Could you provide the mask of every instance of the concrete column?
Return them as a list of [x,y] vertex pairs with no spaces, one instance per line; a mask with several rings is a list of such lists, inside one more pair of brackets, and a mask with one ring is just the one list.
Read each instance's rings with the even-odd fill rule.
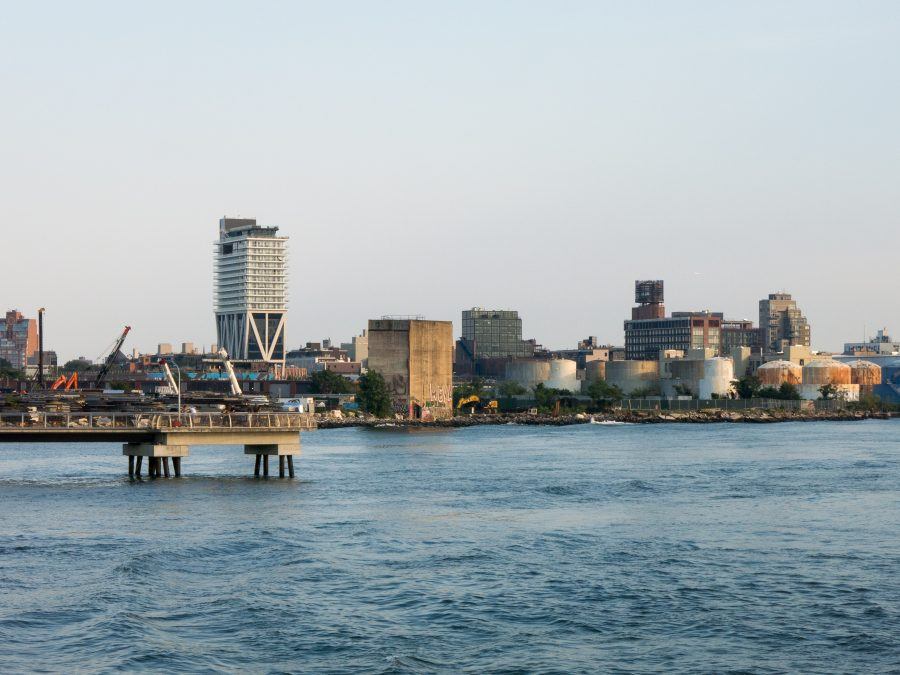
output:
[[[123,454],[129,457],[129,475],[132,476],[132,466],[135,467],[133,476],[140,478],[142,460],[146,457],[148,461],[148,473],[150,477],[158,477],[164,473],[166,477],[170,477],[169,464],[169,458],[172,458],[176,476],[181,476],[181,458],[189,455],[189,445],[170,445],[154,443],[125,443],[123,447]],[[137,458],[136,467],[135,466],[135,458]]]
[[284,479],[286,463],[291,478],[294,478],[293,461],[293,456],[300,455],[300,443],[275,443],[257,445],[245,444],[244,449],[245,454],[256,456],[254,475],[259,476],[260,459],[262,459],[263,477],[269,477],[269,456],[278,457],[279,463],[279,477]]

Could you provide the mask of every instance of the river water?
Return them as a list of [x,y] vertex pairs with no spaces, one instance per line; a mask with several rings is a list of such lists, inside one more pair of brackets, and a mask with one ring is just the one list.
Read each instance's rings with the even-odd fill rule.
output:
[[0,445],[0,670],[197,672],[201,670],[325,672],[789,672],[868,672],[900,669],[900,421],[753,424],[585,426],[554,428],[506,426],[420,432],[349,429],[305,433],[297,480],[252,479],[252,460],[237,447],[193,448],[181,479],[128,482],[120,445]]

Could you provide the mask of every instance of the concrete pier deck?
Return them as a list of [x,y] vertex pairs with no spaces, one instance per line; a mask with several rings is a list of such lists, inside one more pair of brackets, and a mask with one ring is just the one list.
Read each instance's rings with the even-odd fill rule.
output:
[[312,415],[301,413],[178,413],[139,412],[119,413],[27,413],[0,414],[0,442],[124,442],[122,453],[129,457],[129,476],[140,477],[143,460],[147,459],[150,477],[169,476],[169,458],[173,461],[176,476],[181,475],[181,458],[188,457],[190,445],[243,445],[245,454],[256,455],[255,474],[259,475],[260,463],[264,464],[264,476],[268,476],[268,455],[279,456],[280,474],[284,478],[285,461],[290,469],[290,477],[294,476],[293,457],[300,454],[300,432],[315,430],[316,424]]

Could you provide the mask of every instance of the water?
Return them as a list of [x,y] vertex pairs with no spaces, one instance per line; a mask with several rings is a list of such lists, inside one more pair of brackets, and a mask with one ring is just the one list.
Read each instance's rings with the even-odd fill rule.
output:
[[252,461],[237,448],[196,448],[184,463],[185,479],[128,483],[119,445],[4,445],[0,455],[0,670],[196,672],[200,670],[338,672],[560,672],[633,671],[874,672],[900,668],[900,422],[762,424],[470,428],[437,432],[338,430],[305,434],[297,481],[253,480]]

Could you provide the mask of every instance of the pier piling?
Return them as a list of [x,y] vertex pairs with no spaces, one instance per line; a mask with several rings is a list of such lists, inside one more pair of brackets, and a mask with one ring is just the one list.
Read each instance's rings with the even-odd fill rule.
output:
[[262,477],[269,477],[269,463],[270,457],[278,457],[278,472],[279,478],[285,478],[287,473],[292,479],[294,477],[293,456],[300,455],[300,444],[295,442],[285,443],[245,444],[244,449],[245,455],[255,455],[254,476],[259,477],[261,468]]

